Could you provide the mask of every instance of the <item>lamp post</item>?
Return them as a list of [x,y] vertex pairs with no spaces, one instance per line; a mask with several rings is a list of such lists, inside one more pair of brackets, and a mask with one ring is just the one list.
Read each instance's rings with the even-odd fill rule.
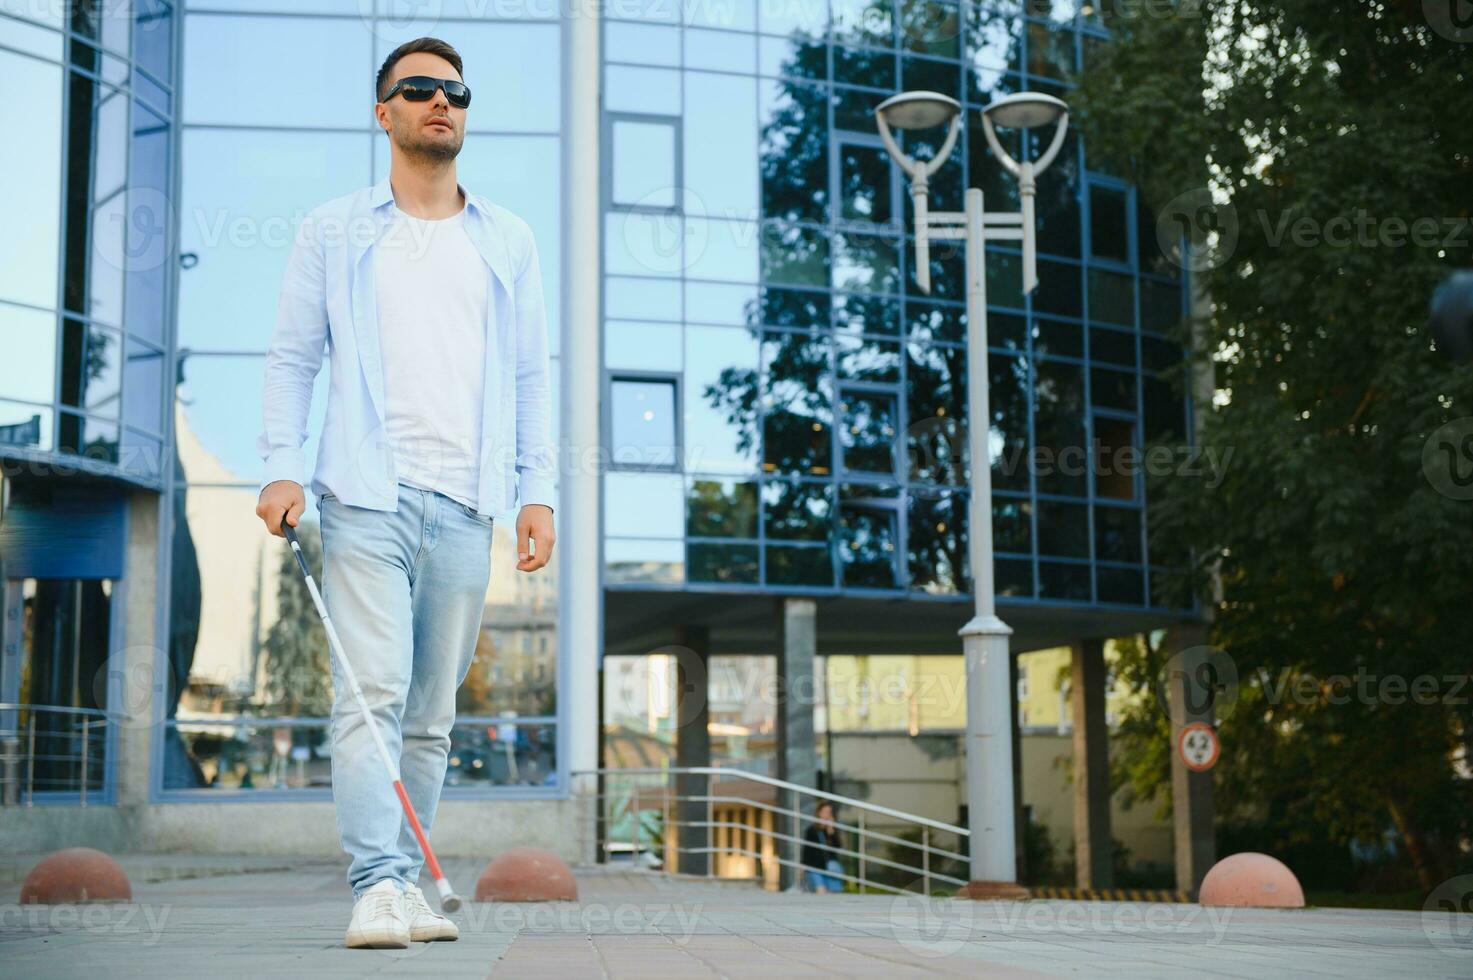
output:
[[[970,453],[969,550],[975,605],[974,617],[959,631],[964,646],[967,692],[966,769],[970,842],[970,883],[960,894],[971,898],[1020,897],[1015,850],[1012,703],[1009,657],[1010,629],[996,614],[992,543],[985,245],[990,240],[1021,241],[1023,256],[1023,293],[1030,293],[1037,285],[1035,215],[1036,178],[1052,163],[1062,146],[1068,123],[1067,105],[1043,93],[1019,93],[996,100],[983,113],[984,137],[1003,166],[1020,182],[1022,213],[986,213],[981,189],[966,189],[964,212],[931,212],[928,206],[929,178],[950,155],[962,125],[961,105],[944,94],[918,90],[894,95],[875,108],[878,128],[887,151],[909,177],[915,213],[916,277],[921,291],[930,294],[930,240],[965,240],[969,446]],[[1052,142],[1037,161],[1017,161],[1000,145],[994,128],[1029,129],[1054,125]],[[950,124],[941,149],[927,162],[906,155],[895,142],[891,129],[927,129]]]

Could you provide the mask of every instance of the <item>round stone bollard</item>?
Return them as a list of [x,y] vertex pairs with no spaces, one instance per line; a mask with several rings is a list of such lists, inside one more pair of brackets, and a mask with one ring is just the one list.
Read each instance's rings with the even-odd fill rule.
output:
[[500,854],[489,862],[476,884],[475,901],[530,902],[560,900],[577,901],[577,884],[568,865],[556,855],[548,851],[532,847],[517,847]]
[[1254,852],[1243,852],[1226,857],[1212,867],[1203,880],[1199,893],[1199,904],[1207,906],[1260,907],[1269,908],[1303,908],[1305,903],[1302,887],[1293,872],[1279,860],[1268,855]]
[[48,856],[33,868],[22,883],[20,904],[62,904],[109,901],[131,901],[132,895],[129,879],[119,864],[107,854],[91,848],[79,847],[59,851]]

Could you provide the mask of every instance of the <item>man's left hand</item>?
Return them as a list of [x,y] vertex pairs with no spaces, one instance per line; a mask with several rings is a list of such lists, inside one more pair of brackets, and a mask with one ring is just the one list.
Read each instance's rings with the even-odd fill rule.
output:
[[[520,508],[516,523],[518,543],[518,560],[517,569],[524,572],[532,572],[543,568],[550,559],[555,539],[552,508],[542,504],[527,504]],[[529,540],[535,543],[536,554],[529,545]]]

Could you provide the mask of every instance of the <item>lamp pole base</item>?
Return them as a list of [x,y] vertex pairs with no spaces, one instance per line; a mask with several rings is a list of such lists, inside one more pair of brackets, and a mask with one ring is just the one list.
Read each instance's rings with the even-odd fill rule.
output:
[[973,880],[957,891],[956,898],[976,900],[1021,901],[1029,900],[1032,896],[1029,889],[1014,882]]

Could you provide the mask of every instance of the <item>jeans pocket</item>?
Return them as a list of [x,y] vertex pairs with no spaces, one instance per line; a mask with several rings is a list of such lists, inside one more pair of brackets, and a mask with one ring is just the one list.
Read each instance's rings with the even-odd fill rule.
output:
[[494,517],[480,515],[471,506],[457,502],[468,517],[477,523],[487,527],[492,527],[494,524]]

